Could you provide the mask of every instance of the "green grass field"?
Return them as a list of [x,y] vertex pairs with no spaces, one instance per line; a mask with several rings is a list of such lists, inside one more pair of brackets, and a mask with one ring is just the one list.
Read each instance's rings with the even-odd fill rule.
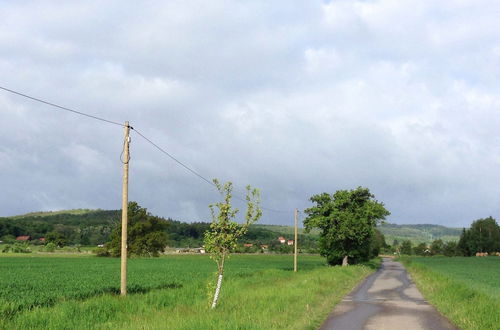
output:
[[411,274],[413,279],[426,298],[454,323],[462,329],[500,329],[500,257],[477,258],[473,257],[455,257],[451,258],[443,257],[422,258],[415,257],[411,258],[403,258],[403,262]]
[[35,256],[3,257],[0,253],[0,329],[48,328],[53,329],[84,328],[113,329],[117,328],[176,329],[315,329],[321,324],[336,303],[373,269],[367,266],[327,267],[323,258],[316,256],[301,256],[298,274],[292,271],[292,256],[274,255],[235,255],[228,261],[219,305],[216,310],[209,310],[209,293],[215,270],[215,263],[206,256],[200,255],[169,256],[153,259],[130,259],[129,264],[129,296],[123,298],[117,295],[119,288],[119,259],[89,257]]

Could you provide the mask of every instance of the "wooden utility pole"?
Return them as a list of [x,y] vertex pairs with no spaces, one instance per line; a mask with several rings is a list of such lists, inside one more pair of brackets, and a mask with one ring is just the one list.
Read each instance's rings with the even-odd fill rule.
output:
[[130,139],[129,135],[130,129],[129,123],[127,120],[124,127],[125,131],[125,137],[123,149],[123,174],[122,197],[122,216],[121,239],[121,283],[120,290],[121,296],[125,296],[127,293],[127,236],[128,214],[128,184],[129,162],[130,159],[129,154],[129,147]]
[[297,272],[297,267],[298,249],[298,210],[296,209],[295,208],[294,213],[295,228],[294,247],[294,272]]

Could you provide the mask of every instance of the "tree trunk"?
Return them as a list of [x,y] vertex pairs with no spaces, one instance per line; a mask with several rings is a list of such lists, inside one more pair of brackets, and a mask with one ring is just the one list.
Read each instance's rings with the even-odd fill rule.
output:
[[216,307],[218,299],[220,292],[223,276],[223,274],[219,272],[217,284],[214,296],[213,301],[211,308],[213,309]]
[[346,256],[348,255],[344,256],[342,263],[342,266],[348,266],[348,256]]

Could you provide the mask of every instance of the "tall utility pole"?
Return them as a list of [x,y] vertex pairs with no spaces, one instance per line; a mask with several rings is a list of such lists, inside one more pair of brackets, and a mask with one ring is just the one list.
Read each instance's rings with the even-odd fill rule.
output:
[[298,249],[298,210],[296,209],[295,208],[294,213],[295,228],[294,247],[294,272],[297,272],[297,267]]
[[130,138],[129,134],[130,130],[129,122],[127,121],[125,122],[124,131],[125,133],[123,149],[123,174],[122,197],[122,216],[121,239],[121,281],[120,292],[123,297],[127,294],[127,236],[128,214],[128,184],[129,162],[130,159],[129,154],[129,150]]

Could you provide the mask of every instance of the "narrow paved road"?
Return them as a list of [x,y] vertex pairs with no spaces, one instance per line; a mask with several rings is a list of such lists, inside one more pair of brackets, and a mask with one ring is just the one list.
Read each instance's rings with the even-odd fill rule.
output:
[[401,263],[393,261],[389,258],[384,258],[381,269],[370,276],[359,286],[339,303],[320,329],[350,330],[365,329],[401,330],[432,329],[458,329],[445,318],[438,313],[435,308],[426,301],[410,279],[405,269]]

